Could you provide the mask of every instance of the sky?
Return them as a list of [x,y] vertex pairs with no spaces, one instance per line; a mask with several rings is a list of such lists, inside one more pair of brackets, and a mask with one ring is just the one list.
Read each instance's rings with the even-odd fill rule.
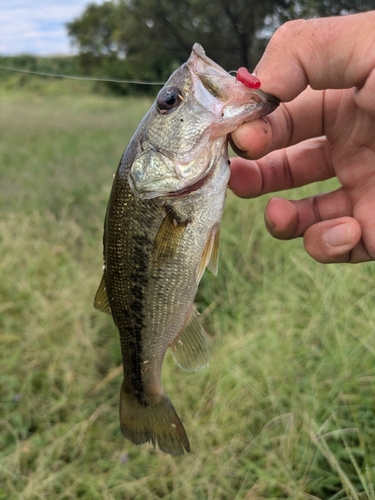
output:
[[65,23],[81,15],[88,3],[93,3],[93,0],[0,0],[0,55],[34,54],[39,55],[69,55],[75,53],[70,45],[66,30]]

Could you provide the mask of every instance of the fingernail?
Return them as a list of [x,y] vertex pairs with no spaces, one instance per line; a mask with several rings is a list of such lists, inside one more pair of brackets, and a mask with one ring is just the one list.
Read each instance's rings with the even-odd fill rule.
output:
[[350,241],[350,233],[348,224],[344,223],[346,224],[341,224],[333,227],[327,230],[324,235],[324,239],[326,243],[330,246],[340,246],[348,244]]
[[264,219],[267,226],[271,229],[273,229],[275,226],[270,220],[268,217],[266,211],[264,214]]

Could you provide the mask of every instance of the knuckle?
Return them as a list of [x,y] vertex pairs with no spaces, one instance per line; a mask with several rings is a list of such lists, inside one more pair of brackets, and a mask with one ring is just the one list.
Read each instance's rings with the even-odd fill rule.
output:
[[303,20],[291,20],[293,21],[288,21],[278,28],[275,32],[270,41],[270,45],[283,46],[289,42],[294,40],[296,36],[303,33],[306,26],[307,21]]

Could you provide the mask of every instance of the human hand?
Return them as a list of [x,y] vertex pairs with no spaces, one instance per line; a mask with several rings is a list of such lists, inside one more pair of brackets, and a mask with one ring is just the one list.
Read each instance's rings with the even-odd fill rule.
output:
[[375,11],[362,14],[287,23],[276,31],[256,69],[256,74],[262,84],[262,90],[280,98],[282,102],[278,109],[266,118],[244,124],[232,134],[232,144],[236,152],[248,160],[237,158],[232,159],[230,186],[234,193],[242,197],[254,197],[267,193],[297,187],[336,176],[342,186],[335,191],[292,202],[281,198],[272,198],[267,205],[265,217],[268,230],[275,238],[288,239],[303,236],[306,251],[316,260],[323,263],[342,262],[362,262],[375,259]]

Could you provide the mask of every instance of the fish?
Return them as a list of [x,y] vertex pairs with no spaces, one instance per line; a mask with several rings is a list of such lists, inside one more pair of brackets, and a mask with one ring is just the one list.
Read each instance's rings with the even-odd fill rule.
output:
[[208,365],[209,357],[205,336],[194,301],[198,286],[206,267],[216,274],[218,269],[220,223],[222,218],[230,170],[228,152],[228,135],[242,123],[259,118],[273,111],[279,103],[278,99],[259,90],[248,88],[207,56],[199,43],[194,45],[189,59],[173,73],[158,94],[155,101],[138,126],[121,159],[113,181],[105,218],[103,239],[104,255],[103,275],[94,302],[95,308],[111,315],[119,331],[123,365],[123,380],[120,393],[120,426],[123,436],[135,444],[150,442],[161,450],[172,455],[179,455],[190,451],[189,439],[179,416],[161,384],[162,365],[168,347],[179,367],[192,373]]

